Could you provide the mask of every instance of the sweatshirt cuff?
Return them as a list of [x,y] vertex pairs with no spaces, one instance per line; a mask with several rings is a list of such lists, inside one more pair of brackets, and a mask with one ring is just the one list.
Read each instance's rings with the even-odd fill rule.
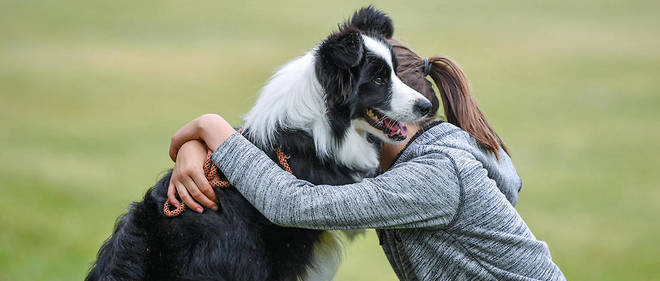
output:
[[237,163],[241,155],[244,155],[254,145],[250,142],[239,133],[235,132],[228,138],[215,150],[211,156],[211,159],[220,170],[227,176],[230,172],[231,174],[232,166]]

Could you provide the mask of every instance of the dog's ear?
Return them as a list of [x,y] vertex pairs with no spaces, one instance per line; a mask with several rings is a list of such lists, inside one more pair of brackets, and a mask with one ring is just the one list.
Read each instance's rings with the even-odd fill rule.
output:
[[321,44],[318,50],[318,54],[324,65],[332,65],[342,69],[349,69],[356,66],[361,62],[364,52],[363,41],[359,31],[352,29],[347,29],[342,31],[332,34]]
[[365,53],[363,40],[359,31],[352,29],[346,29],[331,35],[318,47],[317,52],[316,72],[317,78],[329,94],[327,96],[338,101],[345,101],[355,94],[360,69],[356,67],[364,60]]
[[389,39],[393,36],[393,32],[394,30],[392,20],[388,15],[381,11],[376,9],[372,6],[367,6],[356,11],[348,22],[343,25],[343,28],[354,28],[366,33],[375,33]]

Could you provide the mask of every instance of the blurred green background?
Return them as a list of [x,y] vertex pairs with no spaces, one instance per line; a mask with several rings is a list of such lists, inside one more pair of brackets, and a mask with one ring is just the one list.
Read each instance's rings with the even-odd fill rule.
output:
[[[357,8],[373,2],[328,1],[159,1],[0,0],[0,239],[0,280],[82,280],[102,243],[111,231],[115,219],[172,165],[167,155],[169,140],[176,128],[206,112],[220,113],[237,125],[254,101],[258,91],[276,67],[312,48]],[[660,222],[660,175],[660,28],[660,1],[434,1],[374,2],[394,18],[395,36],[408,43],[423,56],[448,55],[460,63],[469,77],[481,107],[510,148],[524,185],[517,208],[539,239],[547,241],[554,258],[569,280],[660,280]],[[396,280],[379,247],[372,231],[349,246],[337,280]]]

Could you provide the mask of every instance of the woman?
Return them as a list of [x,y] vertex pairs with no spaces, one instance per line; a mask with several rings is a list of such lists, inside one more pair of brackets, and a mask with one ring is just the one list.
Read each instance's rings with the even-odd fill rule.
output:
[[[333,229],[375,228],[385,253],[399,278],[405,280],[565,280],[563,274],[553,262],[547,244],[536,239],[514,208],[521,183],[501,140],[488,124],[471,95],[465,76],[451,60],[441,57],[422,59],[398,41],[391,39],[399,63],[397,74],[404,82],[424,95],[433,103],[433,109],[426,120],[418,124],[407,124],[410,134],[405,144],[384,144],[381,153],[382,174],[358,183],[341,186],[315,185],[299,179],[283,170],[265,154],[240,135],[219,115],[205,115],[184,126],[173,136],[170,154],[176,161],[169,192],[169,202],[178,206],[175,191],[193,209],[201,208],[194,200],[210,208],[216,208],[214,195],[201,193],[197,185],[208,184],[201,173],[207,147],[215,152],[211,158],[233,185],[267,218],[276,224],[300,228]],[[432,122],[440,104],[427,77],[428,74],[440,89],[447,122]]]

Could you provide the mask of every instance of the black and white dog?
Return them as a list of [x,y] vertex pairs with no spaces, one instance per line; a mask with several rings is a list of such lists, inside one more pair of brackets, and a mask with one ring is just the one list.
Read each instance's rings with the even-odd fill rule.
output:
[[[402,142],[408,134],[402,122],[417,122],[429,112],[431,105],[423,96],[403,83],[395,74],[396,60],[390,46],[385,39],[393,35],[392,21],[381,11],[368,7],[356,12],[351,19],[312,50],[282,67],[264,87],[255,105],[246,116],[244,127],[246,137],[277,161],[275,152],[278,148],[291,157],[289,163],[296,177],[318,184],[342,185],[355,182],[366,176],[373,176],[379,167],[378,154],[379,142]],[[99,250],[98,259],[85,280],[331,280],[339,266],[342,232],[312,230],[282,227],[269,222],[233,187],[215,189],[221,210],[214,212],[208,209],[202,214],[189,211],[173,218],[166,217],[162,210],[170,177],[169,173],[145,194],[144,201],[132,203],[128,213],[119,219],[113,234]]]

